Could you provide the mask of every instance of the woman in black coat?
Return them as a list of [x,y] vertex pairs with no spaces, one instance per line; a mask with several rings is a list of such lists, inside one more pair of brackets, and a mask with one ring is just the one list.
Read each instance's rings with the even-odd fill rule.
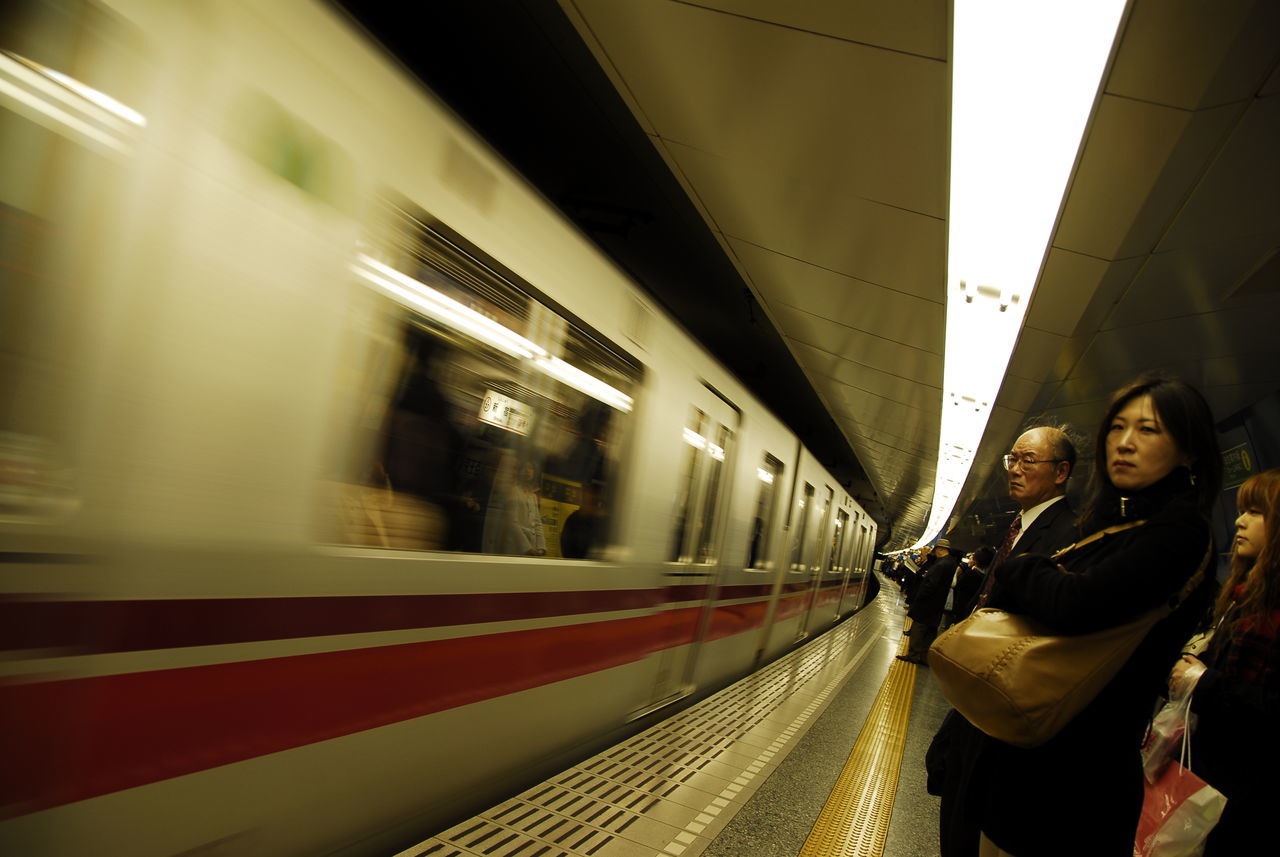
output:
[[[1059,633],[1086,633],[1121,625],[1175,598],[1211,554],[1210,515],[1221,484],[1221,464],[1211,412],[1200,393],[1179,380],[1149,375],[1117,392],[1096,437],[1093,494],[1081,522],[1085,534],[1140,520],[1141,525],[1105,536],[1068,555],[1069,574],[1045,556],[1025,555],[1005,562],[988,605],[1032,617]],[[1019,748],[984,735],[967,794],[966,810],[984,833],[980,855],[1024,857],[1130,857],[1144,797],[1140,743],[1171,663],[1211,600],[1215,585],[1209,572],[1203,583],[1168,616],[1156,624],[1112,681],[1054,738],[1034,749]]]

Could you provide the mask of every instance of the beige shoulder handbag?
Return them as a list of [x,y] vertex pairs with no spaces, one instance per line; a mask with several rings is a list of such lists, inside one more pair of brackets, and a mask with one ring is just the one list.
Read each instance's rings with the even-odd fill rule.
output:
[[[928,653],[929,663],[945,697],[969,721],[990,736],[1019,747],[1036,747],[1052,738],[1094,698],[1134,652],[1152,626],[1173,611],[1163,605],[1126,624],[1092,633],[1073,635],[1055,635],[1034,619],[991,608],[980,609],[939,636]],[[1103,536],[1145,524],[1144,520],[1104,529],[1052,555],[1055,560]],[[1211,557],[1211,544],[1199,568],[1178,596],[1179,603],[1198,585]]]

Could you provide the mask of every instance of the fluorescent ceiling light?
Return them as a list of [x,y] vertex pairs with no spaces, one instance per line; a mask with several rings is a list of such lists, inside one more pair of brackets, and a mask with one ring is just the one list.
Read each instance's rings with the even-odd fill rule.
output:
[[127,154],[131,147],[115,134],[129,135],[147,123],[141,114],[107,95],[64,74],[9,51],[0,51],[0,94],[36,111],[43,117],[54,121],[55,125],[47,127],[64,132],[68,129],[114,150]]
[[379,291],[401,305],[427,316],[453,330],[475,338],[515,358],[531,360],[540,371],[622,412],[631,412],[634,403],[630,397],[608,384],[556,357],[550,355],[542,347],[443,293],[365,254],[359,254],[351,269]]
[[942,417],[934,499],[928,525],[917,546],[931,542],[947,523],[967,477],[1014,348],[1125,6],[1123,0],[955,0],[953,21],[951,142],[946,331]]
[[691,428],[685,427],[683,430],[683,436],[684,442],[700,450],[705,450],[714,459],[718,461],[725,461],[725,450],[720,446],[712,442]]
[[111,97],[58,71],[32,63],[46,76],[91,102],[98,105],[113,114],[139,127],[145,127],[147,123],[145,117],[141,114]]
[[513,357],[526,358],[546,355],[546,351],[531,341],[435,289],[400,272],[364,254],[360,254],[353,270],[364,279],[397,302],[420,312],[452,329],[469,335],[484,342]]
[[556,357],[539,357],[533,362],[545,373],[615,409],[625,413],[632,411],[632,399],[606,383]]

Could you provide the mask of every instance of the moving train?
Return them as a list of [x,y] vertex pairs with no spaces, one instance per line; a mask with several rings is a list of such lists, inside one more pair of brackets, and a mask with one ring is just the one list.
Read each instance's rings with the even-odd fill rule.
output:
[[877,525],[785,426],[439,102],[332,6],[300,0],[33,2],[6,3],[0,59],[3,310],[0,314],[0,671],[0,853],[25,855],[370,855],[391,853],[739,678],[859,609],[867,597]]

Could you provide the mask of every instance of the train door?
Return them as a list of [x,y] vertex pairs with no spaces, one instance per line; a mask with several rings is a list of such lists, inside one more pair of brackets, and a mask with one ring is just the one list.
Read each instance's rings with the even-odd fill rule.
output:
[[671,536],[664,571],[668,588],[668,608],[664,625],[668,636],[662,655],[652,709],[685,696],[693,690],[692,678],[700,648],[709,628],[719,580],[733,460],[734,442],[741,416],[735,407],[708,388],[691,407],[682,432],[682,461]]
[[855,530],[856,536],[853,547],[849,585],[851,609],[857,609],[863,606],[868,586],[870,551],[872,533],[866,522],[867,518],[863,515]]
[[[828,597],[833,605],[834,613],[833,620],[838,620],[844,613],[845,593],[849,585],[850,571],[846,541],[850,530],[850,514],[846,509],[837,508],[835,514],[834,528],[829,540],[830,550],[826,578],[829,591]],[[848,503],[847,497],[841,502]]]
[[860,567],[862,551],[866,530],[862,522],[862,516],[855,512],[850,528],[849,539],[850,543],[846,559],[849,569],[847,584],[841,606],[842,612],[851,612],[861,607],[865,595],[866,579]]
[[[814,628],[823,624],[818,617],[822,614],[822,589],[827,563],[826,553],[823,549],[830,523],[834,492],[830,486],[823,486],[820,502],[807,502],[805,517],[813,519],[802,523],[799,535],[801,539],[801,572],[808,575],[808,595],[806,602],[805,614],[800,622],[797,639],[805,639]],[[811,487],[806,484],[806,500],[812,500]],[[816,538],[811,536],[805,541],[807,533],[816,533]]]

